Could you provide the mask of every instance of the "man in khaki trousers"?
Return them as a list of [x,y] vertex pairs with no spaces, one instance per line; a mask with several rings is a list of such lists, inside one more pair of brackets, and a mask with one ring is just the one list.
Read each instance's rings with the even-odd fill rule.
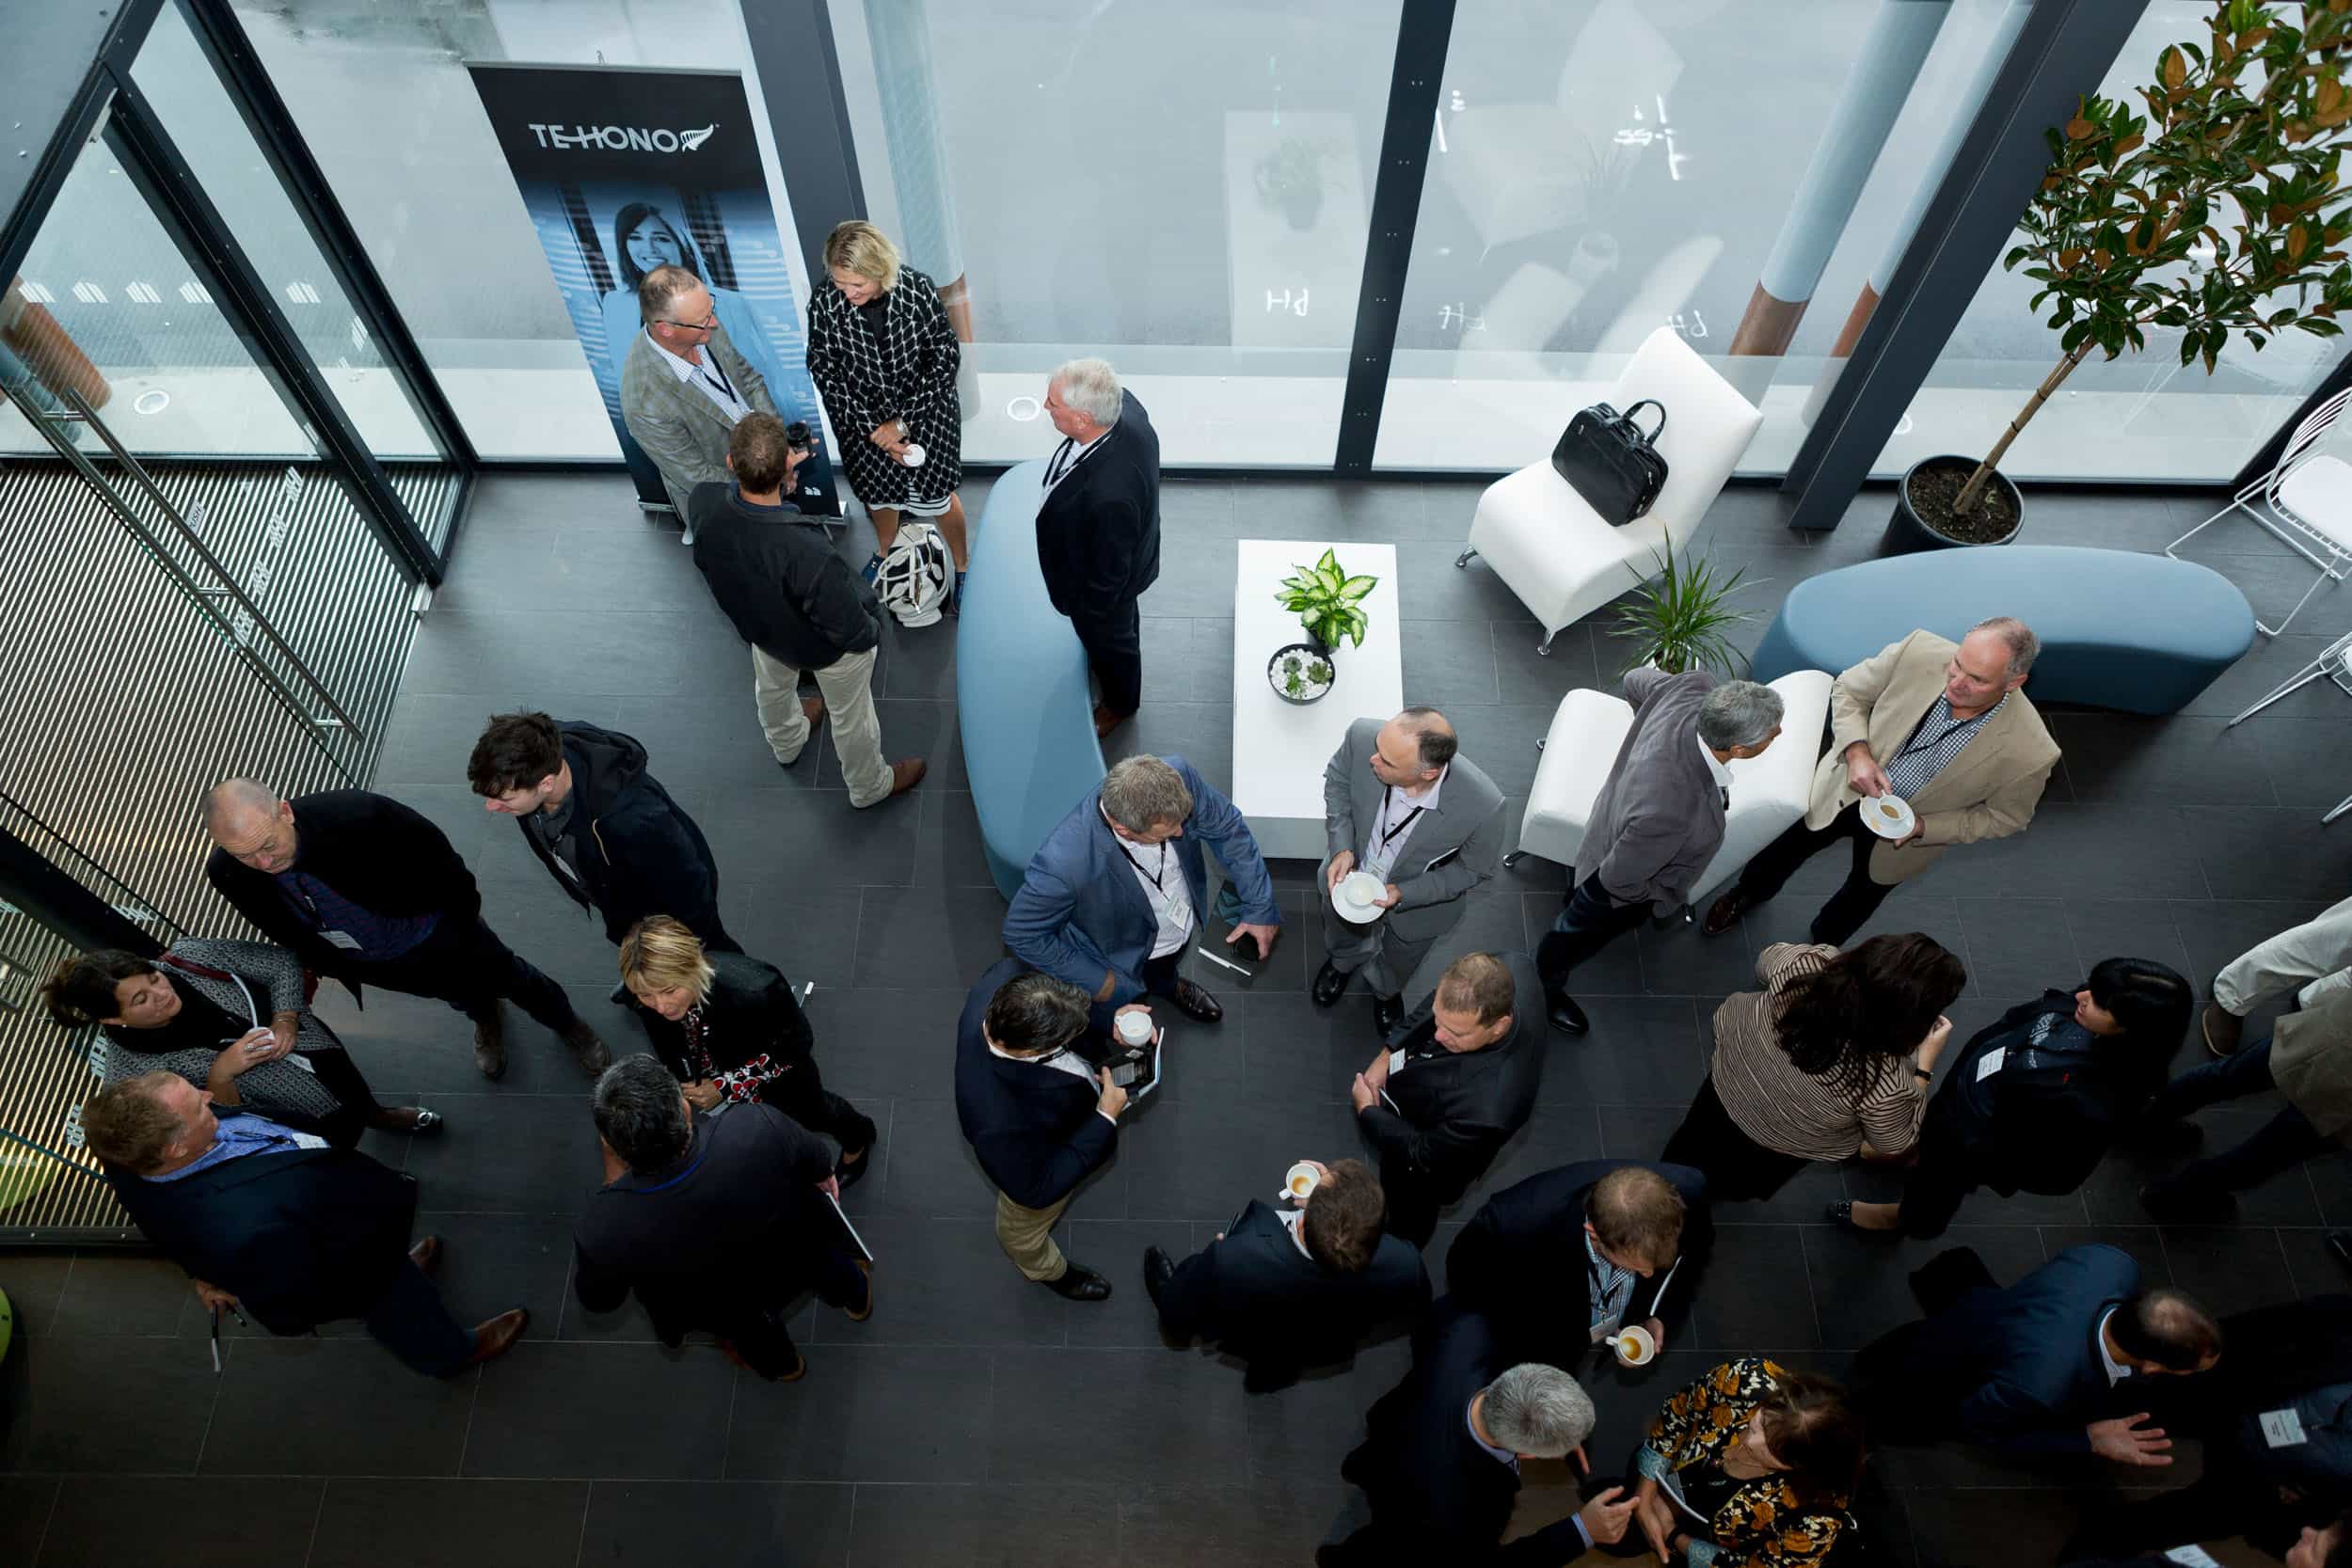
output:
[[[688,498],[694,561],[736,629],[751,646],[756,702],[763,729],[780,766],[794,764],[817,725],[829,712],[834,722],[834,744],[852,807],[866,807],[912,789],[926,771],[922,758],[883,761],[872,685],[882,612],[875,594],[834,550],[821,524],[804,517],[783,497],[792,470],[805,454],[791,447],[778,417],[755,411],[738,420],[728,437],[727,465],[735,481],[699,483]],[[802,670],[813,671],[821,697],[802,700],[796,689]]]
[[2294,989],[2300,1007],[2310,1009],[2328,994],[2352,986],[2352,898],[2346,898],[2309,921],[2265,939],[2221,969],[2215,979],[2212,1001],[2203,1014],[2201,1033],[2208,1049],[2216,1055],[2226,1055],[2240,1048],[2243,1020],[2265,1001]]

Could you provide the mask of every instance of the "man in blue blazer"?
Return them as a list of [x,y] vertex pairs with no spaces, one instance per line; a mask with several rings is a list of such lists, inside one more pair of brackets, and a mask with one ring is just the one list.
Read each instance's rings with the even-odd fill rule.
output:
[[[1118,1119],[1127,1102],[1127,1092],[1066,1048],[1089,1030],[1090,1009],[1085,993],[1051,976],[1030,972],[1009,958],[992,967],[972,990],[959,1023],[955,1089],[960,1126],[983,1170],[998,1189],[995,1228],[1000,1246],[1026,1277],[1075,1301],[1105,1300],[1112,1289],[1101,1274],[1067,1260],[1050,1234],[1082,1180],[1115,1153]],[[1139,1004],[1120,1011],[1149,1012]]]
[[1319,1180],[1301,1208],[1280,1210],[1253,1198],[1212,1244],[1177,1264],[1158,1246],[1145,1249],[1145,1281],[1166,1334],[1179,1339],[1212,1339],[1248,1364],[1244,1387],[1252,1392],[1271,1391],[1294,1382],[1304,1368],[1347,1360],[1365,1333],[1385,1322],[1420,1318],[1432,1297],[1430,1282],[1417,1248],[1400,1238],[1384,1234],[1385,1194],[1370,1165],[1344,1159],[1327,1166],[1311,1161]]
[[1112,1011],[1146,993],[1169,997],[1190,1019],[1212,1023],[1222,1017],[1221,1006],[1208,990],[1176,974],[1185,947],[1208,912],[1205,851],[1215,853],[1239,898],[1243,917],[1225,940],[1230,946],[1248,934],[1255,944],[1245,957],[1269,956],[1280,923],[1267,869],[1242,814],[1184,758],[1136,755],[1120,760],[1047,836],[1033,858],[1008,912],[1003,932],[1006,944],[1025,964],[1078,987],[1091,1000],[1096,1029],[1106,1032]]
[[2090,1453],[2135,1466],[2169,1466],[2170,1442],[2161,1429],[2149,1427],[2145,1379],[2201,1373],[2217,1363],[2223,1347],[2220,1326],[2192,1298],[2171,1288],[2141,1290],[2138,1267],[2129,1255],[2111,1245],[2069,1247],[2010,1288],[1979,1285],[1925,1320],[1901,1326],[1862,1350],[1855,1365],[1862,1402],[1876,1437],[1897,1443],[1936,1441],[1955,1435],[2026,1456]]

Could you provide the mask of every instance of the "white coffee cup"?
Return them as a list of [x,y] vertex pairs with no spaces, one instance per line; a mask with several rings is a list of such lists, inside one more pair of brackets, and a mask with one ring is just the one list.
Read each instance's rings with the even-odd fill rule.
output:
[[1285,1196],[1303,1205],[1320,1183],[1320,1176],[1312,1163],[1302,1161],[1293,1165],[1286,1173],[1283,1191]]
[[1641,1366],[1652,1360],[1657,1353],[1657,1343],[1646,1327],[1637,1324],[1625,1326],[1609,1340],[1621,1363],[1629,1366]]
[[909,443],[902,450],[900,457],[903,466],[914,467],[922,467],[926,460],[926,451],[920,444]]
[[1153,1034],[1153,1024],[1148,1012],[1121,1012],[1115,1021],[1115,1030],[1121,1042],[1130,1047],[1139,1047],[1150,1041]]

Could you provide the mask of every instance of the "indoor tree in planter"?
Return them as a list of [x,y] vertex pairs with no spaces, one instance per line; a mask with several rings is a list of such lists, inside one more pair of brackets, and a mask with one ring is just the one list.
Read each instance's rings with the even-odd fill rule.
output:
[[[2201,358],[2208,374],[2233,332],[2256,348],[2289,328],[2335,337],[2337,311],[2352,305],[2352,273],[2344,245],[2352,230],[2338,167],[2352,114],[2352,94],[2342,79],[2345,50],[2352,45],[2352,0],[2288,4],[2216,0],[2207,46],[2179,43],[2160,53],[2154,84],[2140,89],[2145,117],[2122,102],[2089,97],[2066,126],[2046,131],[2053,160],[2019,225],[2021,240],[2002,261],[2040,283],[2030,306],[2060,332],[2060,357],[1982,461],[1935,456],[1916,464],[1902,483],[1896,517],[1927,526],[1933,544],[2001,542],[2015,533],[2023,501],[1995,467],[2018,435],[2094,348],[2109,358],[2144,347],[2148,327],[2179,331],[2183,367]],[[2198,247],[2212,251],[2203,266],[2189,264]]]
[[1729,674],[1745,666],[1748,660],[1727,640],[1728,629],[1753,619],[1751,612],[1727,610],[1724,602],[1743,586],[1744,567],[1723,578],[1706,558],[1677,558],[1670,539],[1661,551],[1652,551],[1655,575],[1638,582],[1631,597],[1621,607],[1610,635],[1632,641],[1636,651],[1627,668],[1651,663],[1672,674],[1705,668]]

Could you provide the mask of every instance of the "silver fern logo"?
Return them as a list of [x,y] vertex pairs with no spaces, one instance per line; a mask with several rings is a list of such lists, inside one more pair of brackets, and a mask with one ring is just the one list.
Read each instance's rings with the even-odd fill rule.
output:
[[528,125],[542,149],[558,150],[597,149],[614,151],[690,152],[698,150],[718,130],[716,121],[698,129],[681,130],[611,125],[595,126],[533,123]]

